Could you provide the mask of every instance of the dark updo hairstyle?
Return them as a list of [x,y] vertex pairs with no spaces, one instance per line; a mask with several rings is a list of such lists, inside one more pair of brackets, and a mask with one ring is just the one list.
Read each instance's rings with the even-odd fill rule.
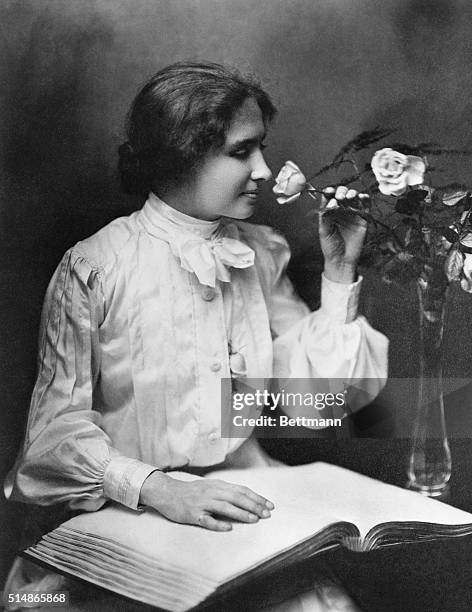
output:
[[270,99],[257,82],[217,64],[182,62],[166,67],[154,75],[138,93],[128,113],[126,129],[128,141],[119,147],[119,171],[122,188],[128,193],[146,195],[153,189],[173,186],[190,175],[206,153],[224,144],[226,134],[235,113],[248,98],[253,98],[260,107],[264,124],[269,123],[277,112]]

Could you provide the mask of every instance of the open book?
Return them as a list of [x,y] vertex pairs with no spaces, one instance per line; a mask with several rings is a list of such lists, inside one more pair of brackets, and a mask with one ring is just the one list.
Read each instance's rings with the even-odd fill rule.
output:
[[[211,532],[198,527],[173,523],[151,510],[139,514],[116,504],[92,513],[85,513],[75,517],[45,536],[25,554],[57,569],[138,601],[177,612],[191,609],[209,597],[222,596],[248,579],[309,557],[337,545],[342,545],[359,552],[401,543],[472,534],[472,515],[444,504],[323,462],[301,466],[218,471],[206,476],[246,485],[275,503],[272,517],[254,524],[234,523],[231,532]],[[186,474],[172,473],[183,479],[196,478]]]

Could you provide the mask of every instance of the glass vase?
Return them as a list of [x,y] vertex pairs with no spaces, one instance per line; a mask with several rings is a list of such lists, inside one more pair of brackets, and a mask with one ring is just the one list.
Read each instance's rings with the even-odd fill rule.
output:
[[448,291],[448,283],[441,266],[435,269],[427,268],[417,282],[420,334],[420,363],[417,411],[414,424],[412,444],[408,470],[408,487],[430,497],[445,497],[448,493],[448,484],[451,474],[451,455],[447,436],[444,409],[442,371],[443,335],[445,311]]

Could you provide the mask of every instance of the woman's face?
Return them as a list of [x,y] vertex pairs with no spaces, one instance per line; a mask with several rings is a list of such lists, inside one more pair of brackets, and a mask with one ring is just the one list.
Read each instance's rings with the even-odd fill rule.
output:
[[245,220],[253,214],[261,182],[271,179],[271,172],[266,163],[263,154],[263,142],[266,132],[261,111],[256,101],[251,98],[245,101],[235,114],[229,128],[224,145],[220,149],[208,153],[194,175],[189,186],[191,193],[185,212],[200,219],[213,220],[222,216]]

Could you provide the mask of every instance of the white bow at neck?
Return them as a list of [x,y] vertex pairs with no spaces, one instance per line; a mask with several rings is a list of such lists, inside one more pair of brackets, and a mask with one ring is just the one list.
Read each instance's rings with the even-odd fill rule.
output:
[[223,222],[219,219],[215,221],[208,221],[194,218],[171,207],[158,198],[155,194],[151,193],[141,212],[152,228],[150,232],[167,241],[173,254],[179,259],[181,264],[184,269],[195,274],[201,284],[214,287],[217,279],[224,282],[231,282],[230,267],[241,268],[246,268],[254,265],[254,251],[238,239],[239,235],[238,229],[235,224]]

